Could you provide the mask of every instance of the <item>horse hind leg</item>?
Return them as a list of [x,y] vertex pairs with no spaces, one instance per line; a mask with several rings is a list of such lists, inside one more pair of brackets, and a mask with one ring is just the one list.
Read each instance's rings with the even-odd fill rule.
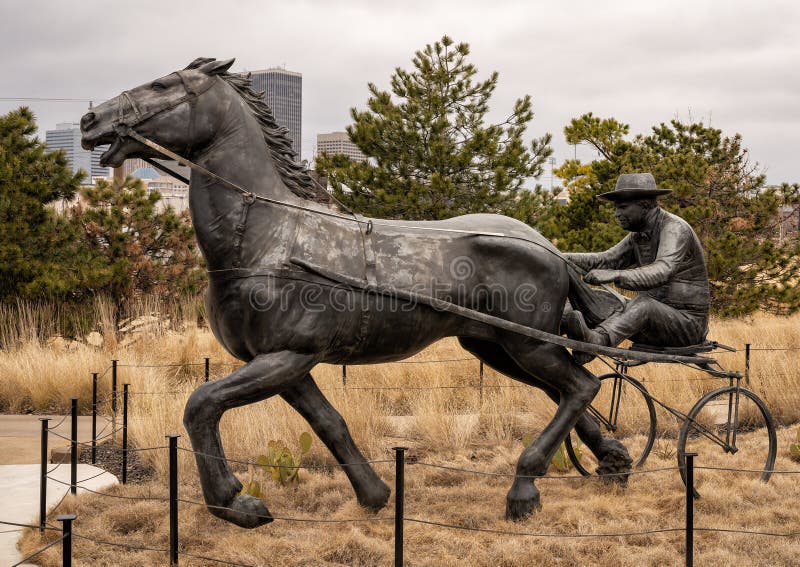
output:
[[341,465],[355,492],[360,505],[374,511],[381,509],[386,505],[390,494],[390,489],[380,478],[366,461],[353,440],[344,420],[319,389],[309,373],[304,378],[280,394],[283,398],[306,419],[308,423]]
[[[598,475],[629,471],[632,462],[624,445],[620,442],[612,438],[604,437],[597,421],[586,412],[582,412],[575,425],[575,430],[583,443],[596,457],[599,464]],[[540,380],[520,367],[499,344],[477,339],[467,338],[459,338],[463,348],[477,357],[490,367],[507,376],[528,385],[541,389],[554,403],[558,404],[560,400],[560,393],[550,385]],[[611,476],[610,479],[624,484],[626,476]]]
[[318,360],[313,356],[283,351],[277,353],[260,355],[225,378],[202,384],[194,391],[187,402],[184,414],[184,424],[194,450],[204,499],[210,512],[214,515],[242,527],[251,528],[271,522],[272,518],[265,504],[260,499],[241,493],[242,485],[231,471],[225,458],[219,431],[219,422],[224,412],[230,409],[262,400],[280,392],[293,382],[305,376]]

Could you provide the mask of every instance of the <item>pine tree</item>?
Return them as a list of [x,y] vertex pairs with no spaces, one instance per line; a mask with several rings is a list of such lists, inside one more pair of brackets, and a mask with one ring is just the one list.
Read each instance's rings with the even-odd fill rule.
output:
[[719,130],[698,123],[686,124],[676,120],[653,127],[649,135],[627,140],[628,126],[613,119],[602,119],[586,114],[572,121],[564,130],[569,143],[590,143],[603,158],[586,164],[570,160],[557,173],[566,180],[571,202],[554,213],[545,231],[563,250],[590,251],[605,249],[617,242],[624,233],[616,226],[612,206],[597,199],[596,194],[612,190],[620,173],[649,172],[654,174],[658,186],[672,189],[674,193],[659,200],[661,206],[687,220],[697,233],[705,250],[712,294],[712,309],[721,316],[738,316],[762,309],[779,313],[789,313],[800,309],[800,293],[794,284],[800,274],[800,242],[796,237],[777,242],[774,237],[781,205],[796,205],[800,200],[800,186],[787,184],[777,187],[765,187],[765,178],[756,164],[750,162],[740,136],[727,137]]
[[188,213],[177,215],[170,206],[160,211],[157,206],[161,198],[160,193],[147,191],[140,180],[130,177],[121,182],[109,183],[101,180],[96,187],[84,187],[81,192],[82,200],[70,210],[71,223],[81,236],[84,245],[81,249],[82,280],[87,292],[105,294],[113,300],[119,317],[124,313],[126,301],[138,294],[157,292],[162,299],[178,298],[197,291],[203,279],[193,231]]
[[18,297],[38,299],[48,297],[62,297],[73,289],[77,281],[74,272],[61,262],[59,251],[69,244],[71,238],[63,222],[48,205],[62,199],[72,199],[79,186],[84,172],[72,173],[62,152],[49,153],[44,145],[35,135],[37,130],[33,113],[26,106],[0,117],[0,300],[7,301]]
[[[524,195],[523,180],[541,175],[544,160],[550,155],[549,135],[536,139],[527,148],[522,138],[533,115],[531,100],[527,95],[517,100],[508,118],[499,124],[485,123],[490,100],[498,82],[496,71],[485,80],[476,82],[477,68],[467,61],[469,46],[446,37],[416,52],[411,72],[397,67],[391,78],[391,93],[370,83],[367,110],[350,109],[353,122],[347,129],[349,137],[370,160],[361,164],[339,154],[318,156],[316,167],[333,185],[336,197],[358,212],[375,217],[436,220],[474,212],[514,212],[525,219],[536,217],[536,207],[547,196],[541,191],[534,197]],[[524,203],[523,213],[519,213],[520,198]]]

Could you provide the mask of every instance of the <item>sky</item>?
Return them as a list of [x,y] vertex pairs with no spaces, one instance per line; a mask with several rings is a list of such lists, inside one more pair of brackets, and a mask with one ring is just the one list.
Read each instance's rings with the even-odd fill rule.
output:
[[[318,133],[342,131],[350,122],[349,108],[365,109],[370,81],[386,90],[395,67],[411,69],[414,52],[446,35],[471,45],[470,61],[478,67],[478,79],[497,71],[499,78],[488,119],[499,123],[511,110],[515,100],[529,93],[536,114],[527,131],[528,139],[552,132],[556,164],[575,155],[589,161],[596,155],[588,146],[571,147],[564,142],[563,129],[570,119],[587,112],[629,123],[632,135],[649,132],[652,126],[675,118],[709,123],[729,135],[740,133],[752,161],[760,163],[769,183],[800,182],[800,2],[771,0],[572,1],[479,1],[395,0],[190,1],[0,0],[0,114],[27,103],[37,116],[41,137],[58,123],[77,121],[86,110],[87,101],[22,101],[5,99],[34,97],[103,100],[181,68],[197,57],[235,58],[234,72],[280,66],[303,74],[302,158],[312,159]],[[539,181],[547,187],[551,179],[548,171]]]

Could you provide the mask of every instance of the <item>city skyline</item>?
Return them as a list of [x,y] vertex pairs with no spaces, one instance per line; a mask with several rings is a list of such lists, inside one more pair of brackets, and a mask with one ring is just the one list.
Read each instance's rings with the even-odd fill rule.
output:
[[[800,4],[776,0],[755,4],[743,0],[695,2],[678,0],[667,5],[622,0],[607,6],[581,0],[563,4],[498,2],[489,7],[480,2],[411,3],[405,7],[359,1],[325,3],[312,0],[290,4],[271,2],[226,7],[221,18],[218,7],[203,0],[165,4],[142,0],[138,9],[127,13],[123,25],[101,26],[107,6],[99,1],[52,3],[35,1],[4,4],[0,10],[5,26],[0,45],[8,55],[0,81],[0,112],[5,113],[27,103],[39,118],[40,133],[60,122],[74,121],[88,108],[88,98],[98,103],[132,86],[183,67],[198,56],[237,57],[234,69],[262,69],[265,65],[295,69],[303,74],[301,158],[312,158],[316,133],[342,131],[351,123],[350,108],[366,109],[369,82],[387,90],[394,68],[411,69],[414,52],[446,35],[471,45],[470,61],[477,67],[476,81],[499,72],[498,86],[490,105],[489,121],[501,122],[510,112],[516,99],[530,93],[535,115],[525,135],[528,140],[550,131],[558,163],[575,155],[586,160],[597,156],[586,146],[574,148],[564,141],[563,129],[570,119],[590,111],[631,125],[630,137],[675,118],[708,122],[728,136],[740,133],[751,160],[762,164],[770,184],[800,179],[794,149],[800,145],[800,99],[795,94],[800,86],[800,39],[794,31],[800,19]],[[177,21],[194,32],[175,42],[173,25]],[[287,22],[303,22],[302,40]],[[57,98],[61,101],[7,100],[3,98]],[[92,34],[75,33],[90,24]],[[148,41],[142,41],[141,29],[148,28]]]

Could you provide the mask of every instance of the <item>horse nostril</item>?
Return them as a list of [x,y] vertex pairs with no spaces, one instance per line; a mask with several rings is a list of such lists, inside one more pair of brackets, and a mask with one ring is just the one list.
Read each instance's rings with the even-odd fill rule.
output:
[[83,130],[87,129],[94,123],[96,116],[94,112],[87,112],[81,119],[80,125]]

